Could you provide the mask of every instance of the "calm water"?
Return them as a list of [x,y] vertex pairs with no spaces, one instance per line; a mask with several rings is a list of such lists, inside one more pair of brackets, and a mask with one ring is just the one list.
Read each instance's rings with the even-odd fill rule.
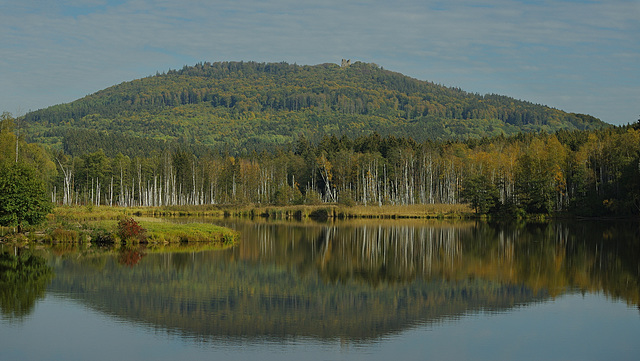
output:
[[324,360],[357,359],[375,360],[404,359],[474,360],[551,359],[574,360],[637,360],[640,356],[640,239],[638,223],[575,223],[502,227],[471,223],[409,222],[282,223],[229,221],[223,224],[238,229],[243,236],[240,245],[230,250],[170,253],[135,249],[115,251],[63,249],[18,250],[4,246],[1,266],[6,270],[0,279],[0,360],[171,360],[182,359],[277,360],[300,359]]

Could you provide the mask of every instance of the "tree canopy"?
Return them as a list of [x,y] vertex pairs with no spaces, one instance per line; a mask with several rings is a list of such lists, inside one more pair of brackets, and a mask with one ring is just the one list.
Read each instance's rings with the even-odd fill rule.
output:
[[47,187],[53,180],[56,173],[55,166],[50,156],[43,148],[36,144],[28,144],[20,137],[13,133],[19,131],[11,114],[4,112],[0,117],[0,226],[18,227],[19,233],[25,225],[40,223],[51,210],[52,206]]
[[22,232],[24,225],[35,225],[41,223],[52,210],[52,204],[43,181],[37,176],[34,169],[22,163],[11,163],[4,162],[0,167],[0,226],[18,227],[18,232]]
[[32,140],[55,145],[75,154],[88,145],[87,151],[96,151],[99,147],[112,157],[124,145],[145,154],[174,142],[187,147],[207,146],[221,149],[227,147],[234,153],[258,151],[293,142],[302,134],[312,141],[319,141],[325,135],[357,137],[377,133],[383,136],[410,137],[417,141],[488,137],[529,132],[601,128],[608,125],[593,117],[582,114],[568,113],[541,105],[496,94],[481,95],[416,79],[370,64],[358,62],[346,67],[330,64],[303,66],[282,63],[221,62],[198,64],[113,86],[67,104],[58,105],[25,114],[25,124],[30,127]]

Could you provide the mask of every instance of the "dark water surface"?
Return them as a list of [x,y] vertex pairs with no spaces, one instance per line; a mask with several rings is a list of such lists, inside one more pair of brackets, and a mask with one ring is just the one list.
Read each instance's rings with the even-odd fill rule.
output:
[[240,231],[242,242],[231,250],[169,253],[138,249],[106,252],[91,248],[79,250],[59,248],[20,251],[4,245],[0,251],[0,360],[181,360],[201,359],[304,360],[367,359],[533,360],[550,359],[577,360],[640,360],[640,236],[638,223],[561,223],[502,226],[468,223],[390,221],[327,223],[277,223],[262,221],[217,221]]

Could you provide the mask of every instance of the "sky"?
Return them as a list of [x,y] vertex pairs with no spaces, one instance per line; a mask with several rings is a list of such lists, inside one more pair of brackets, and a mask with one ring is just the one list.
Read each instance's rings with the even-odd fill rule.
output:
[[640,119],[640,0],[443,0],[340,0],[181,0],[0,0],[0,111],[20,115],[29,111],[69,102],[113,85],[202,62],[230,61],[285,62],[306,65],[341,62],[342,58],[371,63],[419,79],[482,94],[501,94],[571,112],[589,114],[612,124],[632,123]]

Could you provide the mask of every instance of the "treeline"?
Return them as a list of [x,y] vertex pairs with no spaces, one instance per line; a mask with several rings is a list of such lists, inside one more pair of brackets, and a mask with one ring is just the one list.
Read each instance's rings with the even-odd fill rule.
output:
[[43,134],[52,127],[83,128],[122,133],[161,140],[176,140],[185,135],[197,143],[216,146],[231,136],[234,144],[243,144],[250,150],[254,144],[278,145],[295,140],[300,133],[310,139],[319,134],[318,142],[323,135],[339,134],[352,137],[362,135],[364,129],[382,134],[413,138],[419,141],[457,137],[477,137],[516,133],[520,131],[555,131],[561,129],[590,129],[606,126],[599,120],[587,115],[567,113],[541,105],[493,94],[481,95],[418,80],[368,64],[359,62],[344,68],[334,64],[301,66],[284,63],[222,62],[218,63],[203,63],[124,83],[102,90],[71,103],[58,105],[26,114],[23,120],[34,130]]
[[[122,146],[123,154],[98,149],[100,137],[87,141],[84,153],[80,148],[70,154],[54,147],[47,151],[16,136],[15,121],[8,113],[3,113],[0,131],[1,161],[22,162],[38,170],[47,184],[53,202],[69,205],[155,206],[221,204],[300,204],[341,203],[347,205],[402,205],[440,203],[449,204],[470,203],[477,212],[508,216],[568,213],[587,216],[627,215],[640,213],[640,125],[589,131],[560,131],[553,134],[533,133],[458,141],[419,141],[406,137],[382,136],[376,133],[361,137],[325,136],[319,141],[311,141],[301,135],[295,142],[263,151],[232,152],[200,146],[182,147],[176,144],[154,148],[144,155],[135,151],[136,147]],[[134,142],[133,138],[124,137],[122,142]]]
[[385,137],[375,134],[355,138],[328,136],[315,144],[302,136],[295,143],[280,147],[274,152],[249,152],[239,155],[210,151],[197,155],[184,149],[166,149],[146,157],[118,155],[109,157],[101,150],[71,157],[60,151],[54,156],[59,172],[50,182],[53,200],[61,204],[81,204],[131,206],[197,205],[210,204],[298,204],[341,203],[347,205],[402,205],[436,203],[470,203],[478,213],[489,213],[506,216],[567,213],[588,216],[640,214],[640,130],[628,126],[594,131],[561,131],[554,134],[522,134],[515,136],[440,142],[417,142],[411,138]]

